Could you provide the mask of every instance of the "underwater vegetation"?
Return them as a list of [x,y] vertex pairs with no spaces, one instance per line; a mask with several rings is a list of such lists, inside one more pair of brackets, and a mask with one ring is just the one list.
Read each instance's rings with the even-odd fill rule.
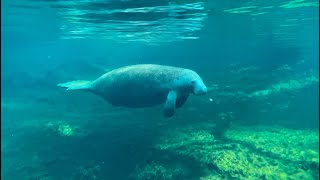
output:
[[256,91],[251,94],[249,94],[249,97],[258,97],[267,96],[272,94],[281,92],[286,91],[291,91],[303,88],[303,87],[314,84],[319,82],[319,78],[313,75],[309,76],[306,76],[299,79],[292,79],[277,83],[266,89]]
[[183,169],[179,168],[169,168],[164,166],[166,165],[153,162],[151,162],[145,166],[137,168],[134,173],[131,176],[132,179],[139,179],[143,180],[144,179],[153,180],[158,180],[177,179],[183,177]]
[[[171,161],[183,161],[184,166],[189,160],[190,166],[197,164],[201,168],[195,169],[186,169],[182,166],[173,165],[169,166],[165,163],[161,163],[161,160],[147,164],[143,167],[137,169],[135,173],[137,179],[165,179],[173,179],[177,176],[182,179],[189,178],[192,170],[194,174],[200,174],[201,179],[293,179],[319,179],[319,152],[318,148],[319,136],[317,131],[307,130],[298,130],[272,126],[252,126],[252,127],[237,125],[233,125],[225,134],[224,138],[218,139],[211,133],[209,129],[204,130],[205,125],[196,127],[194,126],[178,128],[164,136],[155,147],[156,149],[179,156]],[[177,162],[173,162],[170,164],[177,164]],[[201,172],[196,173],[197,170]]]
[[[2,29],[4,52],[1,109],[1,180],[123,180],[218,180],[222,179],[303,180],[319,179],[319,131],[318,100],[319,84],[318,42],[317,38],[319,0],[243,0],[237,1],[213,0],[29,0],[16,1],[4,0]],[[202,74],[208,89],[208,95],[199,97],[191,96],[186,103],[172,119],[164,119],[157,114],[163,106],[134,110],[112,106],[97,96],[79,92],[70,93],[56,87],[57,83],[77,79],[91,79],[121,66],[138,63],[155,63],[194,68]]]
[[[312,129],[296,129],[280,126],[255,124],[239,121],[239,114],[231,109],[217,109],[214,116],[199,116],[199,109],[194,106],[198,101],[200,107],[217,107],[222,105],[213,106],[215,101],[220,98],[227,102],[237,97],[255,100],[254,107],[261,103],[268,103],[264,99],[279,94],[300,90],[318,83],[318,76],[313,71],[286,76],[265,85],[256,87],[252,90],[231,87],[227,88],[222,87],[229,85],[220,83],[212,86],[209,96],[214,95],[211,100],[206,97],[199,99],[193,99],[176,119],[166,121],[157,117],[152,118],[153,110],[138,110],[134,112],[122,109],[118,109],[112,112],[106,111],[100,99],[94,99],[90,96],[82,96],[89,99],[85,107],[78,104],[78,94],[72,97],[54,94],[52,103],[48,104],[44,101],[13,101],[9,99],[2,99],[1,106],[4,117],[10,116],[15,118],[14,123],[9,123],[10,127],[2,128],[2,134],[8,138],[2,139],[3,170],[3,177],[13,177],[13,179],[22,179],[26,177],[30,179],[58,179],[65,176],[71,179],[116,179],[119,174],[110,177],[114,168],[115,159],[111,160],[103,156],[114,156],[122,146],[125,150],[115,158],[123,160],[118,167],[123,171],[120,167],[125,166],[123,162],[132,163],[123,177],[134,179],[202,179],[312,179],[319,179],[319,131]],[[240,74],[253,72],[259,68],[251,66],[234,70],[233,73]],[[145,147],[140,145],[144,144],[145,138],[150,138],[149,144]],[[290,70],[290,66],[282,66],[279,71]],[[134,134],[139,134],[138,138],[128,138]],[[145,117],[145,122],[134,122]],[[136,156],[136,161],[131,160],[132,156]],[[64,112],[63,116],[56,115]],[[239,94],[239,89],[244,91]],[[142,134],[148,131],[148,135]]]
[[87,134],[86,132],[82,130],[78,127],[75,125],[71,125],[66,122],[62,121],[59,121],[55,122],[50,122],[46,124],[45,123],[45,128],[49,130],[48,131],[59,135],[62,136],[86,136]]
[[[271,154],[275,156],[292,161],[306,161],[309,163],[319,163],[319,152],[313,150],[318,148],[319,146],[317,142],[319,137],[314,133],[318,133],[316,132],[308,130],[289,129],[278,127],[271,127],[257,126],[255,127],[238,127],[233,129],[226,132],[226,138],[244,143],[251,144],[257,149],[262,152]],[[252,135],[252,130],[254,132]],[[250,128],[250,130],[247,129]]]

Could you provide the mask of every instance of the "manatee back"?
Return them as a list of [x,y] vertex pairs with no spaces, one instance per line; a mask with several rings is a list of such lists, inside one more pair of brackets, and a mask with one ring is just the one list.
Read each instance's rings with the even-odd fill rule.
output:
[[165,102],[167,95],[171,88],[169,84],[179,77],[183,69],[174,67],[157,65],[150,65],[146,64],[142,65],[127,66],[122,68],[116,69],[105,74],[100,77],[92,83],[92,88],[95,93],[101,96],[107,100],[107,101],[116,106],[135,107],[146,107],[160,104]]

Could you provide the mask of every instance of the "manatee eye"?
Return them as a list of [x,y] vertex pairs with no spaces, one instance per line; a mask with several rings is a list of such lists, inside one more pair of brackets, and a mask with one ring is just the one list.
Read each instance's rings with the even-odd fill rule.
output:
[[194,85],[195,83],[194,79],[192,82],[191,80],[191,84]]

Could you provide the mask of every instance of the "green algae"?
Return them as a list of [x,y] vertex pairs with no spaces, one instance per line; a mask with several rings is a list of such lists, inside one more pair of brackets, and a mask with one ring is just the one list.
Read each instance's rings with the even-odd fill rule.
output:
[[76,179],[84,180],[88,179],[95,180],[100,178],[96,175],[99,174],[101,170],[101,166],[99,165],[95,165],[93,166],[85,167],[81,167],[77,168],[77,170],[75,174],[72,176]]
[[132,176],[132,178],[140,180],[173,180],[179,178],[180,176],[183,172],[183,170],[178,168],[175,169],[166,167],[162,164],[156,163],[157,162],[152,162],[144,166],[140,167],[137,168]]
[[65,136],[70,136],[74,135],[74,129],[68,124],[64,125],[59,125],[58,130],[60,134],[60,135]]
[[302,78],[296,79],[291,79],[286,81],[280,82],[271,86],[268,88],[263,90],[259,90],[252,93],[247,96],[251,97],[260,97],[267,96],[272,94],[279,93],[285,91],[289,91],[301,89],[307,86],[312,85],[319,82],[319,78],[314,75],[310,75],[312,76],[307,76]]
[[319,163],[319,151],[317,150],[318,146],[319,138],[318,132],[309,130],[301,130],[289,129],[281,127],[274,127],[256,126],[251,128],[243,127],[238,127],[233,129],[226,132],[225,136],[229,139],[246,143],[250,144],[263,152],[266,152],[277,156],[283,158],[293,161],[303,161],[310,162]]
[[[155,145],[155,148],[161,151],[173,153],[183,157],[187,157],[193,159],[203,170],[201,177],[196,177],[204,180],[209,179],[317,179],[319,168],[319,153],[317,144],[319,140],[318,132],[311,130],[297,130],[280,127],[266,126],[253,126],[249,127],[243,126],[234,126],[227,131],[223,139],[217,139],[207,128],[191,127],[186,127],[172,131],[160,139],[159,143]],[[155,177],[160,174],[161,177],[173,177],[172,174],[176,169],[165,168],[163,164],[150,164],[139,170],[141,177]],[[182,169],[178,172],[183,175]]]
[[67,122],[67,121],[52,120],[42,125],[41,128],[45,128],[48,133],[52,132],[60,136],[70,137],[75,136],[85,136],[89,133],[78,126],[72,125],[72,124]]

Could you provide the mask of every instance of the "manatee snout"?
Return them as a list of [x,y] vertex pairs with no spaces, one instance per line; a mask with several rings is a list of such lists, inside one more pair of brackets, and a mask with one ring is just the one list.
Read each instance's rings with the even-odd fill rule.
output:
[[207,89],[206,85],[205,85],[200,77],[195,81],[193,83],[193,94],[196,95],[203,95],[207,93]]
[[194,94],[197,95],[203,95],[207,93],[207,87],[204,85],[200,87],[194,89]]
[[202,87],[197,89],[195,89],[194,94],[197,95],[203,95],[207,93],[207,87],[205,86]]

